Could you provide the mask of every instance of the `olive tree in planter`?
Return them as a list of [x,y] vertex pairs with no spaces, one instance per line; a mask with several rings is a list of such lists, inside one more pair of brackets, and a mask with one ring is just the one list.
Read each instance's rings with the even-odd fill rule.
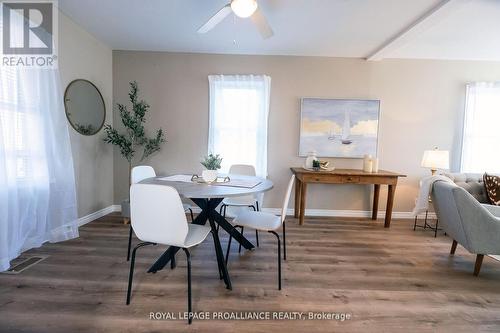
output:
[[[122,156],[127,160],[128,165],[129,187],[131,179],[131,170],[135,160],[140,163],[154,153],[161,149],[161,144],[166,141],[162,129],[158,129],[153,137],[147,137],[144,126],[146,113],[149,111],[150,106],[143,100],[139,100],[138,95],[138,86],[136,81],[132,81],[130,85],[129,99],[132,105],[132,109],[130,112],[124,104],[117,104],[118,110],[125,131],[121,132],[107,123],[104,127],[105,135],[104,141],[118,147]],[[143,150],[139,159],[135,158],[137,152]]]

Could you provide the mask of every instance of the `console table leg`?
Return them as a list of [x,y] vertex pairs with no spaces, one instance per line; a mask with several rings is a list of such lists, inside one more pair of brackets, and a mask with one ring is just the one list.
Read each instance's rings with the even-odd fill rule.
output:
[[304,224],[305,209],[306,203],[306,199],[307,183],[303,182],[301,182],[301,186],[300,205],[300,209],[299,224],[302,225]]
[[380,190],[380,184],[374,184],[374,190],[373,203],[372,216],[372,220],[376,220],[377,219],[378,211],[379,198]]
[[299,216],[300,207],[301,193],[301,181],[298,179],[296,179],[295,186],[295,197],[294,214],[294,218],[298,218]]
[[392,214],[395,192],[396,185],[388,185],[388,192],[387,203],[385,221],[384,228],[389,228],[390,226]]

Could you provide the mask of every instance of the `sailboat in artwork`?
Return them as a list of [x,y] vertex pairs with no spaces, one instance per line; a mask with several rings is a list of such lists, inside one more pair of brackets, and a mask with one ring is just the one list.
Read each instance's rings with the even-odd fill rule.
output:
[[330,129],[329,136],[328,135],[328,140],[332,140],[331,141],[335,140],[335,134],[333,126],[333,124]]
[[345,110],[344,115],[344,124],[343,124],[341,140],[342,144],[343,144],[347,145],[352,143],[352,140],[349,139],[350,135],[350,130],[351,126],[350,121],[350,114],[348,110]]

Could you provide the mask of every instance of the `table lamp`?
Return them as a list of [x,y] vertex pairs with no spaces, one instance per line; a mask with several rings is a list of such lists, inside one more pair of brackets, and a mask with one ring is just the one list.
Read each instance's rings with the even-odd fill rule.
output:
[[439,169],[449,169],[449,151],[443,150],[439,150],[437,147],[433,150],[428,150],[424,151],[424,152],[421,164],[422,167],[431,169],[432,176]]

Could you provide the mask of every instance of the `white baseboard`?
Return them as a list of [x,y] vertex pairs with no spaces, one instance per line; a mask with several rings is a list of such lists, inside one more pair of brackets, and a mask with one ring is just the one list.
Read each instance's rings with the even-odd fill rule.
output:
[[[371,217],[372,213],[371,211],[353,210],[339,210],[317,209],[305,209],[305,216],[332,217],[345,217],[364,218]],[[414,217],[413,212],[392,212],[392,218],[399,219],[413,219]],[[281,214],[281,209],[277,208],[263,208],[263,212],[264,211],[278,215]],[[378,218],[385,218],[385,210],[379,210],[378,214]],[[436,217],[435,213],[429,211],[428,218],[432,219]],[[289,208],[287,211],[287,215],[294,215],[294,210]],[[426,216],[423,214],[418,216],[420,217],[418,218]]]
[[[305,209],[305,216],[330,217],[343,217],[364,218],[371,217],[372,211],[352,210],[340,210],[318,209]],[[392,217],[396,219],[413,219],[414,217],[413,212],[393,212]],[[262,211],[263,211],[278,215],[281,214],[281,208],[263,208]],[[114,205],[104,209],[113,209],[108,213],[115,212],[121,212],[121,205]],[[433,219],[437,218],[435,212],[428,212],[428,219]],[[385,218],[385,210],[379,210],[378,214],[378,218]],[[287,215],[293,215],[295,210],[290,208],[287,211]],[[201,211],[199,207],[193,207],[193,212],[200,213]],[[426,214],[420,214],[418,218],[424,218]]]
[[109,214],[113,212],[120,211],[121,211],[121,207],[118,205],[112,205],[82,217],[78,218],[77,223],[78,226],[81,226]]

